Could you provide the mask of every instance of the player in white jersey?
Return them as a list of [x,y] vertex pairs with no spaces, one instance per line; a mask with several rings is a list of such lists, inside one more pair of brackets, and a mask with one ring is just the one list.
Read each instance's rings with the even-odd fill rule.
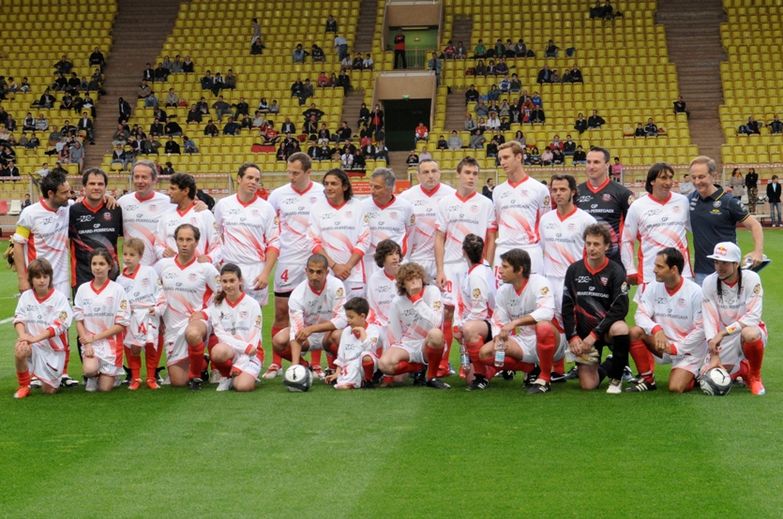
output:
[[[463,278],[457,296],[457,312],[454,324],[454,336],[464,346],[472,365],[472,370],[464,371],[466,366],[461,366],[460,373],[472,387],[474,380],[478,386],[487,380],[484,366],[478,358],[481,347],[488,341],[492,340],[491,317],[494,311],[496,291],[494,274],[492,269],[484,258],[484,240],[475,234],[468,234],[463,241],[462,249],[467,266],[467,273]],[[473,378],[476,373],[483,375],[483,380]]]
[[445,377],[450,373],[449,360],[453,329],[452,322],[459,291],[468,266],[464,259],[462,247],[465,237],[469,234],[474,234],[482,237],[486,246],[486,257],[493,257],[497,227],[492,201],[477,192],[479,173],[479,165],[477,160],[471,157],[465,157],[456,165],[458,186],[456,192],[443,198],[439,201],[436,223],[435,256],[437,273],[436,282],[443,294],[444,314],[443,330],[445,343],[444,356],[440,364],[438,376]]
[[[675,173],[669,164],[657,163],[652,166],[648,173],[645,188],[649,195],[637,199],[630,205],[623,228],[621,253],[623,265],[626,270],[629,282],[643,284],[655,278],[654,271],[656,253],[665,247],[673,247],[680,251],[686,262],[681,275],[689,279],[693,277],[689,259],[687,232],[690,228],[689,217],[689,201],[685,196],[671,191]],[[638,265],[634,262],[634,242],[639,240]]]
[[241,270],[236,264],[227,263],[222,266],[220,273],[221,291],[216,294],[213,301],[205,311],[210,321],[214,335],[218,342],[210,348],[210,358],[214,366],[220,371],[222,378],[218,384],[217,391],[225,391],[231,388],[240,392],[253,391],[263,363],[264,355],[262,344],[262,317],[261,308],[257,301],[243,291],[244,282]]
[[313,252],[323,254],[327,259],[332,274],[344,283],[347,297],[364,297],[367,278],[364,271],[363,257],[367,252],[370,241],[370,232],[361,202],[354,198],[350,180],[345,172],[339,169],[332,169],[323,176],[323,183],[326,200],[317,203],[311,208],[309,233],[314,243]]
[[[288,157],[287,170],[290,183],[276,189],[269,195],[269,202],[275,211],[279,227],[279,254],[275,276],[274,288],[275,292],[275,316],[271,332],[272,338],[281,330],[289,326],[288,313],[288,299],[293,289],[306,279],[305,268],[306,261],[312,253],[313,243],[308,232],[310,210],[318,201],[323,200],[323,185],[311,181],[311,159],[306,153],[297,152]],[[283,373],[280,369],[282,361],[277,352],[273,350],[273,360],[264,376],[265,379],[271,379]]]
[[[279,332],[272,338],[274,350],[294,364],[308,364],[300,358],[303,351],[326,349],[331,363],[336,354],[342,329],[346,326],[345,314],[343,306],[346,300],[346,291],[340,280],[328,274],[327,258],[320,254],[313,254],[306,263],[307,279],[297,286],[289,298],[289,319],[290,325]],[[313,371],[322,380],[325,376],[318,365]]]
[[240,268],[246,284],[244,288],[245,293],[254,298],[262,306],[266,305],[268,297],[267,287],[279,253],[279,231],[274,210],[268,202],[256,195],[261,177],[261,173],[258,165],[247,163],[240,166],[237,176],[237,194],[219,200],[214,208],[215,221],[222,241],[221,256],[223,264],[232,263]]
[[197,262],[196,251],[200,236],[200,230],[191,224],[182,224],[175,231],[177,250],[177,256],[162,259],[155,266],[162,283],[161,300],[164,304],[162,318],[164,326],[164,343],[167,359],[167,368],[170,381],[172,386],[182,386],[189,385],[192,390],[199,390],[203,382],[201,374],[205,367],[204,356],[204,339],[208,331],[206,323],[195,314],[206,308],[218,286],[218,272],[210,262]]
[[195,202],[197,188],[195,178],[189,174],[180,173],[170,176],[169,195],[171,202],[176,206],[161,216],[158,224],[155,247],[157,259],[174,257],[177,253],[177,247],[175,232],[179,226],[186,223],[194,226],[200,230],[200,237],[196,251],[197,261],[218,264],[220,260],[220,241],[216,228],[214,215],[209,211],[198,211]]
[[159,389],[156,371],[162,352],[162,346],[159,340],[160,316],[162,304],[159,298],[161,285],[159,275],[153,267],[142,264],[146,243],[139,238],[130,238],[123,241],[123,255],[124,267],[117,279],[117,283],[123,287],[130,304],[130,322],[125,333],[124,342],[126,361],[131,373],[128,390],[137,390],[141,384],[141,352],[144,351],[146,362],[146,385],[153,390]]
[[131,238],[139,238],[144,244],[144,255],[141,261],[141,265],[152,266],[157,261],[155,250],[155,237],[161,216],[174,208],[169,197],[154,190],[157,179],[157,167],[153,161],[141,160],[135,163],[132,170],[132,180],[136,192],[125,194],[117,201],[122,211],[124,238],[125,242]]
[[704,328],[710,354],[709,367],[723,365],[735,378],[741,376],[754,395],[765,395],[765,390],[761,376],[761,370],[768,334],[765,323],[761,320],[763,303],[763,290],[759,274],[750,270],[740,269],[741,252],[738,246],[731,242],[721,242],[715,245],[713,254],[707,257],[714,260],[715,272],[707,277],[703,283],[703,312]]
[[683,256],[677,248],[669,247],[657,252],[654,269],[655,281],[650,281],[637,292],[637,308],[635,316],[636,325],[630,331],[630,352],[640,373],[640,380],[634,385],[625,389],[629,392],[642,392],[656,389],[653,358],[658,362],[672,365],[668,386],[670,391],[680,393],[691,390],[707,356],[707,345],[704,333],[702,314],[703,292],[699,285],[681,275],[685,262]]
[[531,394],[549,393],[553,360],[563,357],[565,349],[560,339],[560,334],[553,322],[555,310],[553,293],[545,277],[531,273],[531,258],[525,249],[512,249],[500,255],[500,271],[503,284],[498,290],[495,300],[495,308],[492,319],[494,339],[480,348],[479,360],[486,365],[505,370],[531,372],[537,363],[541,372],[526,390]]
[[122,286],[108,278],[114,263],[111,253],[104,249],[97,249],[91,254],[90,263],[94,280],[83,284],[78,288],[74,300],[74,318],[83,350],[83,372],[87,380],[85,387],[86,391],[109,391],[114,387],[116,378],[122,373],[123,349],[123,335],[130,321],[130,304]]
[[420,161],[417,167],[417,179],[419,183],[400,194],[400,198],[408,200],[413,206],[413,212],[415,220],[414,228],[409,238],[408,250],[404,260],[418,264],[423,267],[427,276],[427,282],[434,282],[437,273],[436,269],[434,252],[437,212],[439,202],[442,198],[455,192],[455,188],[440,182],[441,173],[438,163],[433,160]]
[[383,350],[381,327],[367,323],[369,308],[367,300],[363,298],[353,298],[344,305],[347,325],[342,331],[336,361],[337,371],[324,379],[328,383],[335,383],[335,389],[355,389],[371,386],[378,358]]
[[[438,389],[447,389],[451,387],[436,377],[443,350],[443,333],[441,329],[443,308],[440,291],[437,287],[425,284],[425,273],[422,267],[414,263],[407,263],[400,267],[396,280],[398,296],[394,299],[390,313],[387,337],[387,347],[379,362],[379,368],[385,375],[390,376],[408,373],[417,373],[415,383]],[[426,373],[423,371],[426,363]]]
[[367,299],[369,306],[368,322],[383,327],[387,327],[392,303],[397,294],[396,287],[396,276],[399,269],[402,254],[400,246],[392,240],[382,240],[377,246],[374,257],[378,269],[369,279],[367,287]]
[[382,241],[388,239],[392,240],[400,245],[404,256],[407,251],[409,236],[413,231],[415,223],[412,204],[408,201],[394,195],[396,180],[394,172],[387,168],[378,168],[372,174],[370,180],[371,196],[362,201],[362,207],[370,230],[370,242],[366,253],[363,259],[366,277],[368,280],[377,269],[374,256],[377,245]]
[[22,293],[17,304],[13,322],[17,335],[15,346],[15,357],[16,373],[19,386],[14,394],[14,398],[21,399],[29,396],[31,379],[34,375],[41,383],[42,392],[49,394],[56,393],[60,386],[65,359],[65,350],[68,340],[68,331],[72,318],[72,311],[66,296],[53,288],[52,280],[53,269],[46,259],[37,259],[30,262],[27,270],[28,284],[32,287]]
[[511,141],[501,145],[497,154],[501,167],[507,175],[507,180],[493,190],[493,202],[495,207],[498,232],[493,264],[499,284],[500,255],[514,248],[521,248],[527,251],[531,259],[532,274],[543,272],[543,256],[540,244],[539,225],[541,216],[550,210],[550,197],[548,188],[528,175],[523,168],[524,151],[518,141]]

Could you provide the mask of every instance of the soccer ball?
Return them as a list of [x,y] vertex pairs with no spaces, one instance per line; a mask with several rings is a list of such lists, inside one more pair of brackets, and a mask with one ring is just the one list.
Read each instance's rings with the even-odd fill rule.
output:
[[722,367],[714,367],[702,375],[700,379],[700,386],[702,390],[706,395],[715,396],[722,396],[728,394],[732,386],[732,382],[730,374]]
[[290,392],[305,392],[309,390],[312,384],[313,375],[309,369],[299,364],[290,366],[285,372],[284,377],[284,383]]

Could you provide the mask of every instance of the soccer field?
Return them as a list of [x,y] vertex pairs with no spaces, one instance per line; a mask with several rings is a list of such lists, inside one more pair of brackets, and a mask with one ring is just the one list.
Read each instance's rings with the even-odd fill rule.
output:
[[[23,401],[14,401],[13,330],[9,322],[0,327],[0,429],[0,517],[192,517],[197,515],[216,517],[550,517],[780,517],[783,506],[783,456],[777,440],[783,427],[783,356],[777,346],[783,333],[783,294],[778,293],[783,265],[783,233],[767,230],[765,253],[775,261],[761,275],[766,290],[764,317],[771,334],[762,372],[767,390],[765,397],[754,397],[744,388],[735,388],[725,397],[706,397],[698,391],[676,396],[665,391],[669,367],[657,369],[659,391],[646,394],[605,395],[604,391],[581,392],[576,381],[555,385],[552,393],[532,397],[520,390],[520,377],[508,382],[496,379],[485,392],[465,392],[463,382],[452,376],[450,392],[416,387],[340,392],[317,382],[308,394],[288,393],[280,380],[262,383],[253,394],[215,393],[213,384],[199,392],[165,387],[157,392],[120,388],[108,394],[86,394],[82,386],[47,398],[36,391]],[[12,315],[16,303],[16,275],[3,266],[0,275],[0,320]],[[272,317],[272,305],[265,309],[266,346]],[[742,251],[749,250],[749,234],[740,231]],[[74,350],[72,375],[78,376],[79,362]]]

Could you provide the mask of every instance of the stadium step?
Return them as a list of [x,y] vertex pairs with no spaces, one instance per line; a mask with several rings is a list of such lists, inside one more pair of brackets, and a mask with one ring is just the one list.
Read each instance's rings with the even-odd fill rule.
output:
[[[360,6],[356,33],[354,43],[355,50],[359,52],[366,53],[371,52],[376,31],[376,21],[378,9],[378,0],[362,0]],[[381,56],[374,56],[377,61]]]

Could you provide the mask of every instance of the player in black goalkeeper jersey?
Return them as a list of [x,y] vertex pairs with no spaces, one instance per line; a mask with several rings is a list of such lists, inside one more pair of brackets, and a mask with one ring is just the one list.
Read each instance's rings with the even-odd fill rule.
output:
[[607,223],[611,228],[611,246],[607,255],[611,259],[622,265],[620,253],[620,244],[622,237],[622,227],[629,207],[633,199],[633,193],[621,184],[609,178],[609,166],[610,156],[609,151],[603,148],[594,147],[587,153],[586,168],[587,181],[579,185],[577,191],[576,203],[577,207],[589,213],[599,222]]
[[[569,265],[565,276],[562,309],[565,333],[571,352],[577,357],[579,381],[582,389],[592,390],[598,387],[603,377],[609,375],[610,381],[607,393],[617,394],[622,391],[622,378],[624,369],[627,364],[630,344],[629,329],[624,320],[629,308],[628,288],[625,271],[621,265],[609,259],[606,254],[612,239],[608,226],[600,223],[588,226],[584,232],[586,258]],[[614,357],[599,366],[603,345],[609,345]]]

